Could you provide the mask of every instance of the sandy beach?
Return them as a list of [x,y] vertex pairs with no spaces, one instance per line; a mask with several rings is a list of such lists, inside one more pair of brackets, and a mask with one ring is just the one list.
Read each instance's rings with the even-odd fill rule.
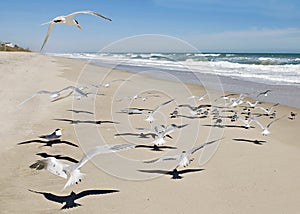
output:
[[[300,146],[299,142],[300,110],[295,108],[281,105],[275,106],[277,118],[281,118],[270,127],[271,134],[263,137],[261,128],[254,122],[249,129],[245,129],[240,121],[232,122],[226,117],[234,112],[220,111],[223,116],[222,125],[215,125],[211,113],[214,107],[209,107],[209,115],[194,119],[187,108],[180,108],[181,117],[173,119],[168,116],[179,104],[197,105],[201,104],[222,105],[213,101],[225,93],[207,89],[199,86],[172,81],[160,80],[134,73],[92,65],[88,62],[33,53],[17,53],[0,53],[1,115],[1,152],[2,162],[0,177],[0,203],[1,213],[60,213],[63,205],[48,200],[41,195],[28,191],[28,189],[63,196],[87,190],[118,190],[118,192],[100,195],[90,195],[75,201],[82,205],[62,212],[83,213],[272,213],[298,213],[300,201]],[[144,114],[129,115],[121,111],[127,108],[137,108],[152,109],[171,99],[176,99],[160,109],[153,125],[174,123],[178,125],[187,124],[187,126],[172,133],[172,139],[166,138],[166,146],[175,148],[167,148],[162,151],[153,151],[149,148],[137,148],[115,154],[98,155],[82,167],[81,171],[88,175],[77,185],[73,185],[62,190],[66,180],[45,170],[37,171],[28,167],[36,161],[42,159],[41,154],[58,155],[78,160],[90,149],[98,145],[128,143],[138,145],[152,145],[153,138],[139,138],[137,127],[151,128]],[[149,164],[143,162],[167,155],[179,154],[183,150],[188,150],[195,146],[220,138],[224,138],[214,144],[208,146],[192,155],[194,159],[190,164],[181,175],[183,179],[172,179],[172,175],[166,173],[176,167],[176,160]],[[38,95],[20,105],[26,99],[39,90],[58,90],[71,85],[78,86],[88,86],[89,95],[78,100],[72,94],[65,93],[53,103],[48,95]],[[60,143],[49,146],[39,140],[38,136],[50,133],[57,128],[64,128],[62,139],[65,143]],[[116,79],[126,79],[127,81],[113,83],[108,87],[98,89],[90,85],[111,81]],[[210,95],[201,101],[186,98],[189,96],[207,93]],[[142,99],[130,100],[127,98],[137,94],[150,96],[144,101]],[[265,125],[272,121],[268,116],[260,116],[259,121]],[[290,111],[298,114],[294,120],[289,119]],[[243,112],[243,107],[229,108],[239,113]],[[262,107],[269,108],[273,103],[262,103]],[[253,113],[261,113],[258,109],[254,109]],[[61,161],[70,164],[66,159]]]

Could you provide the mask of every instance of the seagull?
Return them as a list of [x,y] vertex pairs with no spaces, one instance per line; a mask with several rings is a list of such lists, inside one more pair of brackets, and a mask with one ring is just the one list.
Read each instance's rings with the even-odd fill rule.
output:
[[237,118],[242,122],[244,123],[244,127],[245,129],[249,129],[252,122],[257,122],[256,118],[261,116],[263,115],[258,115],[255,117],[249,117],[246,119],[245,120],[240,118],[241,117]]
[[135,145],[127,144],[114,144],[110,145],[106,144],[106,145],[97,146],[88,151],[78,163],[71,165],[62,163],[62,162],[58,160],[54,157],[48,157],[41,160],[36,161],[35,163],[30,166],[30,168],[34,169],[39,170],[45,169],[52,173],[65,179],[67,179],[68,177],[67,173],[69,174],[69,178],[68,180],[63,189],[64,189],[71,185],[75,183],[77,184],[79,182],[83,179],[86,174],[80,172],[80,169],[84,164],[95,156],[99,154],[119,152],[123,150],[126,150],[135,148]]
[[291,112],[290,115],[289,119],[294,120],[296,117],[297,113],[293,112]]
[[76,98],[83,97],[81,96],[87,97],[88,93],[86,93],[82,91],[85,87],[81,87],[69,86],[57,91],[52,91],[42,90],[35,93],[33,95],[26,99],[18,105],[22,105],[30,100],[36,96],[42,94],[49,94],[51,99],[53,100],[60,97],[60,94],[65,91],[69,91],[70,90],[76,94],[74,95],[78,97]]
[[258,108],[264,111],[268,117],[270,115],[273,108],[274,107],[279,105],[279,103],[278,103],[274,104],[274,105],[270,107],[265,109],[264,107],[259,106]]
[[239,94],[233,93],[229,94],[226,95],[222,96],[221,96],[214,101],[216,101],[220,99],[226,100],[230,99],[231,96],[234,96]]
[[263,131],[261,132],[263,136],[264,135],[265,136],[270,134],[271,132],[269,130],[270,126],[275,122],[283,118],[285,116],[278,118],[270,122],[268,125],[264,126],[258,121],[256,119],[255,121],[262,129]]
[[155,126],[153,130],[145,128],[138,128],[138,130],[145,130],[150,132],[148,133],[154,135],[152,136],[157,136],[157,140],[156,138],[153,142],[154,146],[154,150],[159,151],[159,146],[160,146],[166,143],[165,139],[164,138],[166,137],[173,138],[169,135],[177,129],[183,128],[187,126],[188,124],[181,125],[177,126],[176,124],[171,124],[166,126],[162,125],[160,126]]
[[260,96],[265,95],[263,96],[268,96],[268,95],[271,91],[272,90],[267,90],[265,91],[260,93],[255,97],[258,98]]
[[62,135],[62,131],[65,129],[61,128],[57,128],[59,129],[56,129],[53,133],[46,135],[39,136],[39,138],[43,138],[49,140],[57,139],[61,137]]
[[43,43],[41,50],[42,50],[46,43],[55,24],[59,24],[72,25],[77,27],[80,29],[82,29],[77,20],[74,19],[74,15],[75,16],[79,14],[88,14],[92,15],[97,16],[106,20],[111,21],[112,21],[111,19],[93,11],[85,10],[84,11],[80,11],[74,12],[68,15],[64,16],[59,16],[48,22],[41,25],[49,24],[48,31]]
[[260,101],[256,101],[253,103],[252,103],[249,101],[245,102],[251,107],[249,108],[255,108],[257,104],[258,104],[262,103]]
[[178,163],[174,169],[173,172],[173,177],[178,177],[178,173],[177,168],[182,167],[186,167],[195,159],[191,158],[190,157],[190,156],[199,150],[210,144],[212,144],[224,138],[222,138],[202,144],[191,149],[187,151],[182,151],[182,153],[176,155],[170,156],[166,156],[156,159],[148,161],[144,161],[144,163],[156,163],[164,161],[173,160],[177,160],[178,162]]
[[48,94],[52,100],[58,98],[60,96],[59,91],[52,91],[54,92],[45,90],[41,90],[39,91],[38,91],[35,93],[30,97],[20,103],[19,105],[22,105],[34,97],[38,95],[44,94]]
[[242,104],[244,102],[243,99],[249,94],[239,94],[241,95],[237,98],[231,98],[230,100],[226,105],[226,106],[235,107]]
[[173,112],[170,113],[170,118],[176,118],[179,114],[179,109],[176,107]]
[[170,100],[165,102],[156,107],[154,110],[146,112],[142,112],[148,117],[144,120],[147,121],[150,123],[151,123],[155,120],[154,115],[161,107],[170,103],[176,99],[172,99]]
[[68,209],[76,207],[81,206],[81,204],[75,203],[75,200],[82,198],[89,195],[107,194],[109,193],[120,192],[117,190],[86,190],[81,192],[77,194],[76,193],[72,191],[70,194],[71,195],[63,196],[58,196],[51,193],[35,191],[29,189],[29,191],[34,193],[41,194],[47,199],[54,202],[61,203],[61,204],[65,203],[65,205],[60,209]]

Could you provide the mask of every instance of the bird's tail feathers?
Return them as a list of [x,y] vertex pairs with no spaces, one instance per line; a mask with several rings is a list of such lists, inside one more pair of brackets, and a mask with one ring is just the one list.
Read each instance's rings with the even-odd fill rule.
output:
[[43,23],[40,25],[46,25],[52,23],[52,21],[48,21],[48,22]]
[[87,175],[83,173],[81,173],[79,169],[76,169],[70,172],[70,177],[64,187],[63,190],[69,186],[74,184],[74,183],[78,184],[77,183],[81,182],[81,180]]
[[74,202],[74,203],[70,205],[71,204],[65,204],[61,209],[61,210],[66,209],[75,208],[73,207],[83,206],[81,204],[77,203]]

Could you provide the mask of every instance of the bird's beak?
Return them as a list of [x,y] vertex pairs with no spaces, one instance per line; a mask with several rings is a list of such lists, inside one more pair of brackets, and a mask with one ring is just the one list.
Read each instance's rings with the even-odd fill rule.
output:
[[66,129],[62,128],[61,128],[62,131]]
[[77,23],[77,27],[82,30],[82,27],[78,24]]

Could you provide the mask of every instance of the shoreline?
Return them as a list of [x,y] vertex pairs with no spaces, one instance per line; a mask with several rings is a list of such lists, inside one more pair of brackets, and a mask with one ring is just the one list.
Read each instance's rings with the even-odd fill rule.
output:
[[[282,105],[276,106],[278,117],[286,116],[271,126],[271,135],[262,136],[259,126],[255,124],[249,129],[243,128],[241,123],[224,119],[224,127],[214,126],[212,116],[200,119],[180,118],[170,119],[169,114],[179,104],[188,103],[192,105],[205,104],[224,93],[213,90],[208,90],[212,96],[201,102],[186,99],[192,94],[201,94],[206,91],[203,87],[163,80],[119,70],[113,70],[89,64],[79,60],[44,55],[37,53],[0,53],[0,82],[3,86],[0,117],[4,119],[0,122],[2,141],[1,155],[5,163],[1,166],[0,181],[1,208],[4,213],[60,213],[62,205],[48,200],[41,195],[30,192],[28,189],[55,194],[61,196],[93,189],[112,189],[120,191],[112,194],[90,196],[77,200],[82,206],[71,209],[73,213],[151,213],[199,213],[199,209],[205,213],[294,213],[298,211],[300,194],[299,180],[300,172],[296,170],[300,161],[300,145],[297,141],[299,138],[300,110]],[[159,110],[155,124],[188,124],[188,126],[171,134],[173,139],[166,139],[168,146],[177,148],[156,152],[148,148],[142,148],[121,152],[116,155],[99,155],[82,167],[81,171],[88,175],[78,184],[61,191],[67,181],[45,170],[38,171],[28,168],[31,164],[43,158],[38,154],[59,155],[79,160],[88,150],[96,145],[129,143],[139,145],[146,145],[152,142],[152,138],[141,138],[135,135],[139,127],[151,127],[143,115],[129,115],[119,112],[128,107],[135,107],[151,109],[173,98],[177,99]],[[184,171],[182,180],[171,179],[169,172],[177,164],[173,162],[145,165],[144,160],[151,160],[166,155],[171,155],[221,137],[225,137],[216,147],[209,147],[194,154],[195,159],[187,168],[179,169]],[[78,100],[71,96],[52,102],[47,95],[39,95],[22,105],[17,105],[39,90],[57,90],[74,84],[87,85],[110,81],[116,79],[130,79],[130,81],[120,82],[99,90],[94,89],[91,95]],[[64,128],[62,139],[79,147],[63,143],[46,146],[40,142],[27,142],[33,140],[39,140],[38,136],[52,132],[59,127]],[[159,97],[150,97],[146,100],[117,100],[142,92],[155,92]],[[287,118],[289,111],[294,111],[299,114],[294,121]],[[115,124],[105,123],[95,123],[95,121],[112,121],[119,122]],[[259,120],[266,125],[271,119],[264,117]],[[189,115],[188,109],[182,109],[182,114]],[[261,145],[253,143],[255,139],[262,141]],[[242,108],[234,108],[237,112],[242,112]],[[271,103],[264,103],[261,105],[267,107]],[[233,139],[242,139],[250,141],[238,141]],[[65,159],[60,161],[70,164]],[[212,155],[208,161],[207,155]],[[76,110],[85,112],[75,113]]]
[[[255,100],[255,95],[263,91],[271,90],[270,96],[266,97],[260,97],[259,101],[266,102],[275,103],[279,103],[283,105],[295,108],[300,109],[300,99],[296,99],[294,98],[299,97],[300,85],[294,84],[295,85],[283,84],[273,84],[257,82],[229,77],[225,76],[215,75],[204,73],[200,73],[196,72],[189,74],[185,72],[182,74],[178,71],[172,71],[164,69],[159,70],[152,68],[146,68],[142,71],[138,68],[127,66],[123,66],[121,65],[119,69],[126,72],[133,73],[137,73],[148,76],[154,78],[169,81],[175,81],[182,82],[186,84],[189,84],[201,86],[211,90],[223,91],[227,93],[242,93],[249,94],[249,97]],[[94,65],[101,67],[110,68],[110,69],[114,67],[113,65],[105,65],[97,62],[93,62],[93,60],[80,59],[62,56],[57,56],[59,57],[77,60],[91,63]],[[165,72],[168,75],[164,75]]]

